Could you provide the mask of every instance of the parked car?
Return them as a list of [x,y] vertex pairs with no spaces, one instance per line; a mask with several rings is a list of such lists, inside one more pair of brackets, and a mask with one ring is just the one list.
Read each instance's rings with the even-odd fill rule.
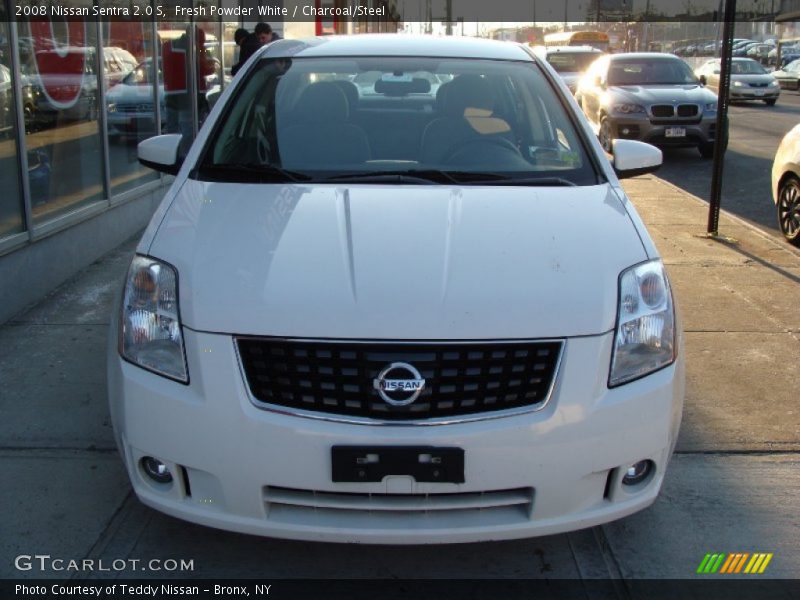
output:
[[[92,47],[69,46],[62,48],[40,51],[35,54],[35,63],[31,65],[28,75],[36,91],[37,106],[35,110],[40,120],[47,122],[53,122],[59,119],[78,120],[90,120],[96,118],[98,111],[98,85],[96,49]],[[110,88],[122,81],[137,65],[135,58],[124,49],[115,47],[104,47],[103,52],[103,74],[107,87]],[[80,57],[80,60],[67,60],[72,57]]]
[[787,89],[800,90],[800,55],[798,58],[788,64],[783,68],[772,73],[773,76],[776,80],[781,88]]
[[574,95],[579,80],[594,61],[606,54],[600,50],[590,46],[561,46],[545,48],[545,58],[564,81]]
[[[755,60],[743,58],[732,58],[731,67],[729,97],[731,101],[757,100],[764,101],[767,105],[772,106],[776,103],[780,94],[780,86],[773,74],[769,73]],[[718,93],[720,77],[721,62],[718,58],[707,62],[699,68],[695,72],[701,82],[714,92]]]
[[773,200],[776,204],[778,224],[779,228],[787,241],[796,246],[800,246],[800,125],[793,128],[783,139],[776,153],[771,174]]
[[[136,139],[156,134],[155,122],[154,95],[155,81],[153,75],[153,64],[152,59],[148,59],[141,63],[118,84],[109,89],[106,94],[107,114],[109,133],[110,137],[132,137]],[[160,111],[162,127],[166,124],[166,108],[164,104],[164,91],[162,70],[160,63],[157,73],[158,98],[161,104]]]
[[[552,70],[525,46],[488,40],[380,35],[280,40],[263,47],[237,76],[237,85],[225,92],[183,160],[179,134],[151,138],[139,144],[140,161],[177,177],[137,248],[117,308],[119,327],[111,327],[107,382],[116,439],[136,495],[149,506],[195,523],[253,534],[319,541],[392,543],[457,542],[518,538],[583,528],[628,515],[655,501],[678,433],[684,390],[682,338],[665,267],[617,178],[656,170],[662,159],[657,147],[618,139],[612,166]],[[340,84],[378,70],[369,107],[352,106]],[[416,72],[437,76],[442,103],[434,110],[418,110]]]
[[614,140],[621,139],[641,140],[663,146],[696,146],[704,158],[713,156],[717,102],[716,96],[700,84],[686,63],[675,55],[655,53],[630,53],[606,56],[595,62],[579,83],[576,99],[596,132],[604,149],[611,153]]
[[757,44],[746,47],[746,57],[756,60],[763,64],[767,65],[770,51],[774,48],[774,45],[768,44]]

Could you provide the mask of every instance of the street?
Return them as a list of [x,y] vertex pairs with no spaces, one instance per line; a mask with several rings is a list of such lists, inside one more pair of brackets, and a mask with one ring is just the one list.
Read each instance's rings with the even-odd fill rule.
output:
[[[771,108],[762,102],[753,102],[734,104],[729,108],[730,138],[724,166],[722,207],[740,217],[746,219],[777,239],[783,239],[777,225],[776,210],[771,196],[770,183],[772,163],[777,149],[784,135],[800,122],[800,95],[797,91],[783,90],[777,104]],[[694,148],[664,150],[664,163],[658,176],[705,200],[709,200],[713,160],[702,160]]]

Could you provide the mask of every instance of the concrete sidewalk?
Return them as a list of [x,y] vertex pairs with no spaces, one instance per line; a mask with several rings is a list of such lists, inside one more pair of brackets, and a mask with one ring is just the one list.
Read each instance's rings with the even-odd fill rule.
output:
[[[800,578],[800,414],[797,373],[800,362],[800,252],[723,213],[719,231],[733,242],[705,238],[706,204],[654,176],[626,181],[625,186],[664,256],[685,324],[688,379],[683,427],[662,495],[653,507],[622,521],[572,534],[512,542],[424,548],[345,546],[272,540],[220,532],[178,521],[145,508],[132,496],[113,442],[106,405],[105,346],[111,300],[125,273],[136,240],[129,241],[47,297],[40,304],[0,328],[0,455],[4,484],[1,489],[0,577],[64,577],[64,573],[19,572],[13,558],[21,554],[46,554],[67,559],[194,558],[194,572],[173,574],[205,577],[548,578],[691,578],[706,552],[774,552],[774,557],[764,577]],[[609,585],[609,596],[626,595],[624,584]],[[112,574],[161,577],[169,574],[131,572]]]

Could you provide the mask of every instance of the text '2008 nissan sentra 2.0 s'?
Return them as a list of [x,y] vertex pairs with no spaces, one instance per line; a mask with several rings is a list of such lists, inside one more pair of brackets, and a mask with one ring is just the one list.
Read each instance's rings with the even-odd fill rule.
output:
[[521,46],[490,41],[387,36],[275,41],[255,55],[217,104],[185,158],[179,157],[180,136],[153,137],[138,146],[141,162],[178,175],[143,237],[128,272],[109,349],[110,404],[117,440],[136,494],[147,505],[189,521],[240,532],[308,540],[389,543],[428,543],[520,538],[578,529],[622,517],[650,505],[659,492],[681,419],[684,372],[680,329],[664,265],[617,178],[652,171],[661,163],[661,151],[641,142],[617,140],[612,167],[555,71]]

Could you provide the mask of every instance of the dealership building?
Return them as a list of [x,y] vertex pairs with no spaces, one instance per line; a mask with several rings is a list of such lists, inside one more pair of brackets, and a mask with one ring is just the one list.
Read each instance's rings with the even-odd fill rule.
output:
[[[259,16],[260,0],[219,0],[162,3],[172,8],[178,5],[196,10],[182,12],[187,18],[149,18],[161,3],[148,0],[102,1],[101,7],[126,7],[130,16],[71,18],[50,14],[41,17],[39,2],[2,0],[0,7],[0,277],[0,322],[5,321],[145,227],[172,179],[139,165],[136,150],[139,141],[163,133],[180,133],[191,140],[220,93],[231,83],[230,68],[238,56],[233,37],[235,29],[264,20],[285,38],[343,33],[396,32],[400,21],[393,1],[379,0],[295,2],[291,0],[263,2],[272,9],[268,16]],[[370,16],[362,19],[337,18],[332,9],[303,20],[290,18],[296,6],[326,9],[361,5]],[[64,0],[59,5],[92,9],[93,1]],[[222,10],[209,11],[210,2]]]

